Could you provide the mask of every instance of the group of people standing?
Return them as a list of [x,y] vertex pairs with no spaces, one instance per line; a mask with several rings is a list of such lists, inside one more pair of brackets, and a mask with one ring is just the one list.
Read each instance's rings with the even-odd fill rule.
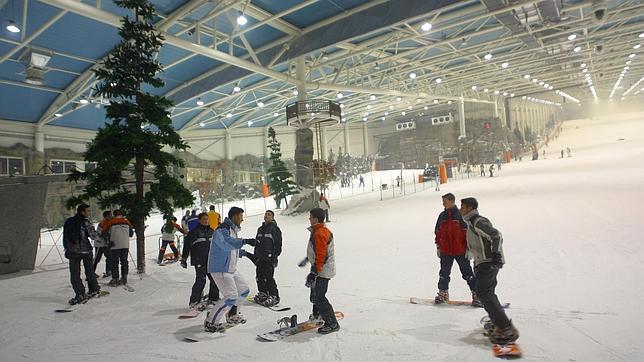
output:
[[[451,192],[442,196],[442,202],[444,209],[439,215],[435,227],[435,241],[437,248],[437,255],[440,259],[440,266],[437,296],[435,298],[435,304],[449,303],[449,286],[451,270],[455,260],[458,264],[462,277],[467,283],[471,291],[473,306],[481,306],[485,309],[494,325],[490,338],[492,343],[505,344],[516,341],[520,335],[504,311],[495,293],[498,272],[503,266],[505,262],[502,246],[503,240],[501,233],[493,226],[490,220],[478,213],[478,201],[472,197],[461,199],[460,210],[456,205],[456,198]],[[474,262],[474,270],[470,264],[470,257]]]

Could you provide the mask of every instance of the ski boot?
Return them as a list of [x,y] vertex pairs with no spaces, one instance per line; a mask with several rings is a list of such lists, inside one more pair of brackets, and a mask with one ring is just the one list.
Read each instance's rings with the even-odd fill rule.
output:
[[473,307],[477,307],[482,308],[483,306],[482,302],[481,302],[476,293],[477,292],[472,292],[472,305]]
[[447,303],[449,300],[449,294],[447,290],[439,290],[436,297],[434,301],[436,305],[437,304]]
[[119,280],[114,278],[112,278],[110,282],[108,284],[109,286],[114,287],[119,285]]
[[87,297],[84,293],[80,294],[76,294],[76,296],[75,297],[70,299],[68,302],[71,305],[81,304],[86,303],[88,298]]
[[269,297],[266,293],[262,292],[258,292],[254,297],[253,300],[258,304],[264,305],[263,304],[268,298]]
[[90,291],[87,295],[87,299],[89,299],[95,297],[99,295],[101,290],[100,289],[100,288],[94,291]]
[[516,341],[519,337],[519,333],[517,329],[513,325],[511,321],[507,327],[501,328],[495,326],[491,332],[489,336],[491,343],[495,344],[504,345],[512,343]]
[[119,284],[122,285],[126,285],[127,283],[127,275],[123,275],[119,281]]
[[318,328],[317,332],[320,334],[327,334],[338,331],[340,328],[339,324],[336,321],[335,324],[331,325],[329,325],[325,323],[322,327]]
[[189,308],[201,312],[205,310],[207,305],[206,302],[207,301],[196,301],[198,302],[193,302],[189,304]]
[[280,298],[275,296],[268,296],[264,302],[262,303],[261,304],[266,307],[272,307],[276,305],[280,302]]
[[106,278],[111,276],[111,273],[105,272],[104,274],[103,272],[102,278]]
[[212,333],[223,333],[225,330],[225,326],[221,323],[212,323],[205,320],[204,323],[204,331]]
[[240,312],[235,313],[237,314],[233,314],[231,315],[230,313],[226,315],[226,322],[232,325],[242,324],[246,323],[246,320]]

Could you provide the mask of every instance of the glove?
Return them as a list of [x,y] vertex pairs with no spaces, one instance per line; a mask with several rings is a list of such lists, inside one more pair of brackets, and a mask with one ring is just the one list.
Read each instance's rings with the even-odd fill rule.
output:
[[492,264],[494,268],[501,269],[503,266],[503,259],[501,254],[499,253],[493,253],[492,256]]
[[244,244],[249,244],[247,245],[255,246],[257,241],[256,239],[244,239]]
[[301,262],[298,263],[298,266],[302,268],[303,267],[305,267],[308,262],[308,258],[304,258]]
[[305,286],[308,288],[312,288],[315,284],[317,278],[317,274],[314,272],[312,272],[307,275]]
[[186,259],[181,259],[180,262],[181,267],[185,269],[187,269],[187,263]]

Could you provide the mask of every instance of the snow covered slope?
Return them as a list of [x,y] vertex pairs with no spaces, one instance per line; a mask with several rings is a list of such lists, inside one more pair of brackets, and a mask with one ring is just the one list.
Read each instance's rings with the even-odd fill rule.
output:
[[[332,203],[330,228],[335,234],[338,276],[330,282],[328,297],[336,309],[346,313],[339,332],[325,336],[308,332],[274,344],[256,341],[256,334],[274,329],[277,318],[297,312],[301,320],[310,314],[308,291],[303,285],[307,270],[295,266],[305,254],[307,217],[276,217],[285,236],[284,249],[276,274],[283,305],[293,307],[293,311],[277,313],[255,305],[243,305],[241,309],[249,321],[214,340],[190,344],[179,341],[184,336],[199,332],[203,319],[179,320],[175,317],[186,307],[194,272],[175,265],[158,267],[149,259],[148,274],[141,279],[131,274],[132,294],[116,287],[110,296],[89,302],[71,313],[54,314],[72,295],[67,269],[0,277],[0,360],[96,361],[223,360],[231,361],[328,360],[364,361],[439,360],[480,361],[494,358],[477,322],[485,312],[480,309],[411,305],[409,296],[434,297],[439,269],[433,241],[433,226],[441,208],[440,195],[449,191],[458,197],[477,196],[481,210],[503,233],[507,263],[501,271],[498,292],[501,301],[513,302],[507,311],[519,330],[526,360],[577,361],[641,360],[644,324],[642,271],[644,267],[644,233],[642,229],[644,188],[644,115],[635,119],[579,121],[567,122],[560,138],[550,143],[545,160],[506,164],[495,178],[473,178],[448,183],[438,192],[430,190],[391,200],[375,201],[372,194],[360,195]],[[453,299],[470,298],[466,285],[454,267],[449,291]],[[241,235],[251,238],[261,219],[257,216],[246,218]],[[239,268],[255,291],[253,264],[242,258]],[[573,157],[558,158],[560,149],[571,146]]]

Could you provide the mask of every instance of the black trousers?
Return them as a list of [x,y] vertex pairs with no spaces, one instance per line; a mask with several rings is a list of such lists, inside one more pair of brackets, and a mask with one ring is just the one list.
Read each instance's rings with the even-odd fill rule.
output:
[[474,272],[477,280],[476,291],[479,298],[494,325],[500,328],[504,328],[509,326],[510,322],[495,293],[495,289],[497,285],[497,275],[500,269],[494,267],[492,263],[484,263],[474,267]]
[[324,210],[325,218],[325,222],[329,222],[329,210],[327,209]]
[[94,292],[100,289],[94,273],[93,260],[92,252],[88,254],[74,254],[68,255],[70,275],[70,280],[74,291],[76,295],[81,295],[85,294],[85,289],[80,275],[81,269],[81,261],[85,270],[86,281],[87,281],[89,292]]
[[201,301],[203,292],[206,282],[206,277],[208,278],[210,283],[209,287],[208,300],[215,301],[219,300],[219,290],[215,283],[214,279],[212,277],[207,271],[207,265],[195,265],[194,267],[196,272],[195,281],[193,285],[189,303],[191,304],[197,302]]
[[318,277],[315,283],[311,288],[310,295],[310,300],[313,304],[313,314],[320,315],[324,321],[326,325],[335,325],[337,322],[334,311],[332,306],[326,297],[326,295],[328,288],[328,284],[330,279]]
[[111,254],[110,267],[113,279],[119,279],[119,262],[121,267],[121,275],[127,277],[129,265],[128,259],[129,251],[128,247],[123,249],[112,249]]
[[96,249],[96,255],[95,255],[93,263],[94,269],[96,272],[96,268],[101,259],[104,254],[105,256],[106,261],[105,266],[105,273],[109,273],[111,272],[110,265],[111,256],[111,252],[109,247],[99,247],[94,249]]
[[441,265],[439,273],[438,290],[449,290],[450,275],[454,260],[456,261],[459,267],[462,277],[467,283],[471,291],[476,291],[476,279],[473,273],[469,260],[464,256],[466,255],[453,256],[441,254],[440,259],[440,265]]
[[163,261],[163,258],[165,254],[165,251],[168,245],[169,245],[175,256],[175,258],[178,258],[179,254],[179,252],[175,244],[174,240],[162,240],[162,245],[159,251],[158,261],[159,263]]
[[269,260],[262,260],[256,262],[256,279],[258,291],[265,293],[269,295],[279,297],[279,293],[274,277],[274,271],[275,269],[272,262]]

